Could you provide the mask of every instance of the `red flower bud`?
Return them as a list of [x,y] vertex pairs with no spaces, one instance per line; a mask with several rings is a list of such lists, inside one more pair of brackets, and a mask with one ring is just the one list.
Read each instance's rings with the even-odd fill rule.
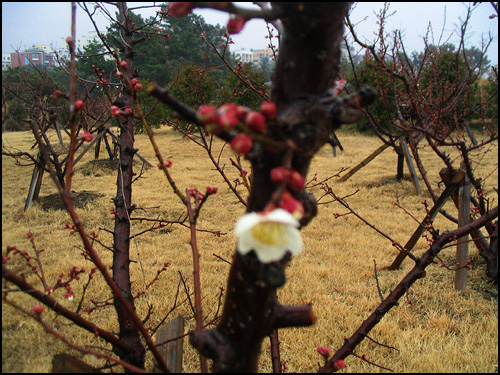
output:
[[143,87],[142,88],[142,84],[138,83],[134,85],[135,92],[136,91],[141,91]]
[[223,130],[230,130],[234,128],[239,122],[239,120],[237,116],[234,112],[225,112],[220,115],[218,119],[218,123],[222,129]]
[[279,207],[287,211],[298,220],[302,219],[304,215],[304,208],[301,202],[295,199],[289,192],[286,191],[281,194],[281,199],[279,203]]
[[253,144],[253,140],[252,139],[249,135],[242,133],[235,136],[230,143],[230,145],[233,151],[240,155],[247,154],[250,150]]
[[336,371],[347,367],[345,361],[343,360],[339,360],[335,362],[333,366],[334,370],[336,370]]
[[331,349],[326,347],[320,346],[318,346],[317,349],[318,353],[324,357],[326,359],[328,359],[331,353]]
[[126,69],[128,64],[127,63],[126,61],[122,60],[120,63],[121,68]]
[[236,114],[237,114],[238,110],[238,105],[234,103],[225,103],[218,108],[218,111],[221,113],[228,112],[232,112]]
[[92,134],[91,133],[87,131],[83,131],[81,135],[82,139],[87,142],[91,142],[94,138]]
[[231,17],[228,22],[226,27],[229,34],[236,34],[240,32],[243,28],[247,20],[243,17],[235,16],[236,17]]
[[137,78],[133,78],[131,79],[131,83],[134,87],[138,82]]
[[218,189],[219,188],[215,187],[207,186],[206,193],[208,195],[212,195],[217,193]]
[[197,113],[197,119],[201,122],[206,125],[219,122],[218,121],[218,114],[217,110],[214,106],[208,105],[201,105],[198,110]]
[[173,2],[168,5],[169,15],[174,16],[181,17],[185,16],[190,13],[194,6],[191,2]]
[[81,100],[77,100],[74,104],[74,109],[75,111],[79,111],[83,109],[84,105],[84,102]]
[[271,180],[276,183],[282,183],[286,181],[289,177],[290,175],[290,171],[283,167],[277,167],[271,170]]
[[38,315],[41,315],[43,312],[45,308],[43,305],[34,305],[32,308],[33,312]]
[[260,113],[261,113],[268,119],[273,120],[276,118],[277,112],[276,104],[273,102],[263,102],[261,105],[260,109]]
[[261,113],[255,112],[251,112],[247,114],[245,118],[245,122],[249,129],[256,132],[260,133],[264,133],[266,129],[266,121],[265,117]]
[[287,185],[292,191],[297,192],[303,189],[305,181],[305,177],[303,176],[298,172],[294,170],[293,169],[290,173],[290,178],[287,184]]

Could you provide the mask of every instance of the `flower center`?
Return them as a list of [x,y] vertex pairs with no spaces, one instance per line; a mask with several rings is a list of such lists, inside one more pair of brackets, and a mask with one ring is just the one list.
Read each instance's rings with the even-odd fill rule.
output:
[[285,225],[281,223],[275,222],[261,222],[252,227],[251,231],[254,238],[263,244],[270,246],[274,246],[281,243],[286,244],[288,243],[285,236]]

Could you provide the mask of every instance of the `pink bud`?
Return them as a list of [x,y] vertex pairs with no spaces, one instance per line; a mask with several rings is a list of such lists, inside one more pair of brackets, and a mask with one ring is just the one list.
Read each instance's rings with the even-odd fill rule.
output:
[[282,167],[277,167],[271,170],[271,180],[276,183],[282,183],[286,181],[289,177],[290,175],[290,171],[285,168],[281,166]]
[[136,91],[141,91],[143,87],[142,84],[138,83],[134,85],[135,92]]
[[247,114],[251,112],[252,110],[248,107],[240,105],[238,105],[235,111],[236,114],[240,120],[244,120]]
[[290,173],[290,178],[287,184],[287,185],[292,191],[297,192],[303,189],[305,181],[305,177],[303,176],[298,172],[294,170],[293,169]]
[[240,32],[243,28],[247,20],[245,18],[237,16],[232,16],[229,20],[226,27],[229,34],[236,34]]
[[208,195],[212,195],[217,193],[218,189],[219,188],[215,187],[207,186],[206,193]]
[[121,68],[126,69],[128,64],[127,63],[125,60],[122,60],[120,63]]
[[190,13],[194,6],[191,2],[173,2],[168,5],[169,15],[174,16],[181,17],[185,16]]
[[79,111],[83,109],[84,105],[84,102],[82,100],[78,100],[74,103],[74,107],[75,111]]
[[330,355],[331,351],[331,349],[326,347],[320,346],[318,346],[317,350],[320,355],[321,355],[326,359],[328,359]]
[[334,370],[336,370],[336,371],[347,367],[345,361],[343,360],[339,360],[335,362],[333,366]]
[[279,203],[279,207],[287,211],[298,220],[302,219],[304,215],[304,208],[301,202],[295,199],[289,192],[286,191],[281,194],[281,199]]
[[218,111],[221,113],[228,112],[232,112],[236,114],[237,114],[238,110],[238,105],[234,103],[225,103],[218,108]]
[[65,298],[69,300],[73,300],[74,296],[74,293],[70,291],[71,292],[69,292],[65,294]]
[[45,308],[43,305],[34,305],[32,308],[33,312],[37,314],[37,315],[41,315],[43,312]]
[[133,78],[131,79],[131,83],[134,87],[138,82],[137,78]]
[[201,105],[198,110],[197,113],[197,119],[204,124],[207,125],[207,124],[216,123],[218,119],[218,115],[217,110],[214,106],[208,105]]
[[230,145],[233,151],[240,155],[247,154],[250,150],[253,144],[253,140],[252,139],[249,135],[242,133],[235,136],[230,143]]
[[231,112],[224,112],[219,116],[218,123],[224,131],[225,130],[230,130],[234,128],[239,122],[239,120],[235,113]]
[[263,102],[261,105],[260,109],[260,113],[261,113],[268,119],[273,120],[276,118],[277,112],[276,104],[273,102]]
[[260,133],[264,133],[266,129],[266,121],[265,117],[261,113],[255,112],[251,112],[247,114],[245,118],[245,122],[249,129],[256,132]]
[[91,142],[94,138],[92,134],[91,133],[87,131],[83,131],[81,135],[82,139],[87,142]]

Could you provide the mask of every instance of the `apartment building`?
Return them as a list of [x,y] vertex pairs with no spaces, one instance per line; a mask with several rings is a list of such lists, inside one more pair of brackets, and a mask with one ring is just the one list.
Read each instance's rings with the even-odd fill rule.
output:
[[260,66],[265,58],[271,62],[274,57],[273,51],[270,49],[251,49],[248,51],[244,49],[240,49],[233,52],[235,58],[238,62],[247,63],[251,63],[256,66]]
[[2,56],[2,70],[5,70],[10,68],[11,66],[11,54],[9,53],[4,53],[3,51]]
[[24,67],[32,65],[39,67],[43,67],[48,68],[53,67],[55,63],[55,59],[54,55],[50,52],[46,52],[43,48],[33,47],[21,52],[21,51],[10,53],[10,58],[11,62],[10,67],[13,68],[20,67]]

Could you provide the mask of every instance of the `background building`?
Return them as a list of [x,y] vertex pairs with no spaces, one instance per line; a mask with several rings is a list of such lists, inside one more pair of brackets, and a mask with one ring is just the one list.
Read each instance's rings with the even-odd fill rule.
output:
[[273,51],[270,49],[252,49],[248,51],[244,49],[240,49],[233,52],[236,61],[244,63],[251,63],[256,66],[261,66],[265,63],[271,62],[274,57]]
[[11,60],[11,68],[22,67],[33,65],[37,67],[50,68],[54,66],[55,61],[55,57],[51,52],[47,52],[42,48],[35,47],[26,50],[22,52],[15,52],[10,54]]
[[2,53],[2,70],[5,70],[10,68],[11,66],[11,53]]

